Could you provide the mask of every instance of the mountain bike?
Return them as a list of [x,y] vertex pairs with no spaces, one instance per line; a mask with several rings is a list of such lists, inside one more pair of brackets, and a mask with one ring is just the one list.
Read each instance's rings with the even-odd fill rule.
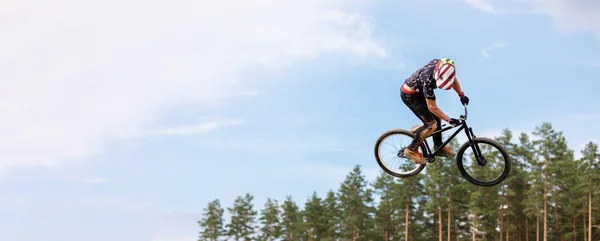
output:
[[[379,166],[387,173],[393,176],[401,178],[411,177],[420,173],[428,163],[434,163],[436,156],[443,157],[438,154],[443,147],[447,145],[463,130],[466,135],[467,139],[459,148],[456,153],[456,163],[459,171],[462,176],[471,183],[480,186],[485,186],[487,187],[497,185],[506,179],[510,171],[511,165],[510,157],[506,149],[497,141],[493,139],[485,137],[476,137],[473,133],[472,128],[467,125],[467,106],[463,104],[464,108],[464,115],[460,115],[460,125],[444,127],[447,125],[442,125],[442,129],[436,131],[427,137],[420,148],[424,158],[428,162],[425,164],[417,164],[410,161],[408,157],[404,155],[404,150],[414,137],[416,129],[422,125],[416,125],[409,130],[401,129],[395,129],[389,130],[384,133],[377,139],[374,150],[375,157]],[[381,143],[394,136],[408,137],[408,143],[393,150],[392,155],[400,159],[405,158],[407,163],[403,165],[397,165],[398,168],[408,167],[412,164],[417,166],[411,170],[403,172],[393,170],[391,166],[385,164],[382,160],[382,155],[380,149],[385,146]],[[432,151],[427,141],[430,138],[435,134],[445,132],[454,128],[458,128],[452,135],[445,140],[443,144]],[[500,166],[501,171],[497,176],[491,177],[493,172],[482,169],[487,166],[492,168]],[[469,157],[476,160],[474,167],[466,167],[465,162],[467,162]],[[465,154],[468,149],[472,150],[473,154],[469,155]],[[499,154],[501,157],[489,157],[493,154]],[[483,144],[491,145],[487,148],[481,148]],[[492,179],[488,181],[481,180],[487,177]],[[469,174],[468,171],[473,171],[473,174]],[[497,165],[494,161],[498,162]]]

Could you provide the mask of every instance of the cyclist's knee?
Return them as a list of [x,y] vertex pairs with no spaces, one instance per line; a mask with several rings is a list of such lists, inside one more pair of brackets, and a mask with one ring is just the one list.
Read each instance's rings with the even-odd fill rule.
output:
[[423,129],[421,132],[421,137],[424,138],[434,133],[437,127],[437,123],[435,119],[431,119],[433,120],[426,121],[424,124]]

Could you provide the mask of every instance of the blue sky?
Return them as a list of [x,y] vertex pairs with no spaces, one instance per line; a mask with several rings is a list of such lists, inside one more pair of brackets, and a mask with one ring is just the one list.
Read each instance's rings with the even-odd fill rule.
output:
[[[0,85],[1,132],[0,143],[0,240],[78,241],[84,240],[171,241],[196,240],[198,229],[196,222],[208,202],[218,197],[224,207],[231,206],[235,197],[249,192],[255,196],[255,207],[262,208],[267,196],[281,201],[289,194],[300,204],[316,190],[320,196],[330,189],[336,190],[347,173],[358,163],[371,181],[380,172],[371,152],[376,138],[388,128],[409,127],[419,122],[399,99],[399,86],[417,68],[433,58],[453,57],[464,92],[470,97],[469,120],[478,136],[493,136],[506,127],[517,132],[529,131],[546,120],[562,131],[577,154],[587,140],[599,141],[600,129],[594,124],[600,115],[597,75],[600,49],[600,4],[593,1],[501,1],[471,0],[345,1],[329,0],[281,1],[271,0],[214,2],[177,0],[165,5],[150,3],[140,10],[138,0],[97,2],[60,1],[47,6],[56,11],[44,11],[33,0],[2,4],[4,23],[2,45],[3,58]],[[455,118],[463,112],[459,100],[452,91],[436,91],[440,108]]]

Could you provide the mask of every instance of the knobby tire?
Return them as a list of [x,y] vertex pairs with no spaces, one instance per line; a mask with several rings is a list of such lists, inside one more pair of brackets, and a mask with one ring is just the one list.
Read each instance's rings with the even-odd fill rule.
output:
[[[472,144],[468,141],[467,141],[461,146],[457,152],[456,160],[458,168],[462,176],[467,180],[473,184],[480,186],[488,187],[496,185],[500,183],[505,180],[510,172],[511,166],[510,156],[505,148],[498,142],[490,138],[484,137],[479,137],[471,139],[476,148],[478,143],[483,143],[488,144],[494,147],[497,151],[501,153],[504,161],[505,167],[501,175],[497,178],[491,181],[486,182],[478,180],[469,175],[466,171],[463,165],[463,155],[467,148],[473,148]],[[478,148],[476,153],[480,152],[480,148]],[[477,163],[474,164],[478,165]]]
[[[407,130],[401,129],[394,129],[386,132],[381,135],[377,140],[374,149],[374,154],[377,162],[380,167],[387,173],[391,175],[396,177],[403,178],[411,177],[420,173],[424,169],[426,164],[422,164],[417,168],[413,171],[406,174],[398,173],[391,170],[386,167],[383,163],[380,158],[379,151],[381,143],[385,138],[391,135],[397,134],[409,136],[411,140],[415,137],[413,133]],[[426,148],[423,143],[421,146],[421,153],[425,153]],[[406,161],[410,161],[407,157]]]

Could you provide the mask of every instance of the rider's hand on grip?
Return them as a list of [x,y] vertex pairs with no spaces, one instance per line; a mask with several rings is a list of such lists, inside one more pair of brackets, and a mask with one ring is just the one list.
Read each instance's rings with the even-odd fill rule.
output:
[[469,98],[467,96],[463,95],[464,96],[460,97],[460,100],[463,105],[468,105],[469,101]]
[[458,125],[460,124],[460,120],[454,118],[450,118],[449,124],[453,126],[453,127]]

